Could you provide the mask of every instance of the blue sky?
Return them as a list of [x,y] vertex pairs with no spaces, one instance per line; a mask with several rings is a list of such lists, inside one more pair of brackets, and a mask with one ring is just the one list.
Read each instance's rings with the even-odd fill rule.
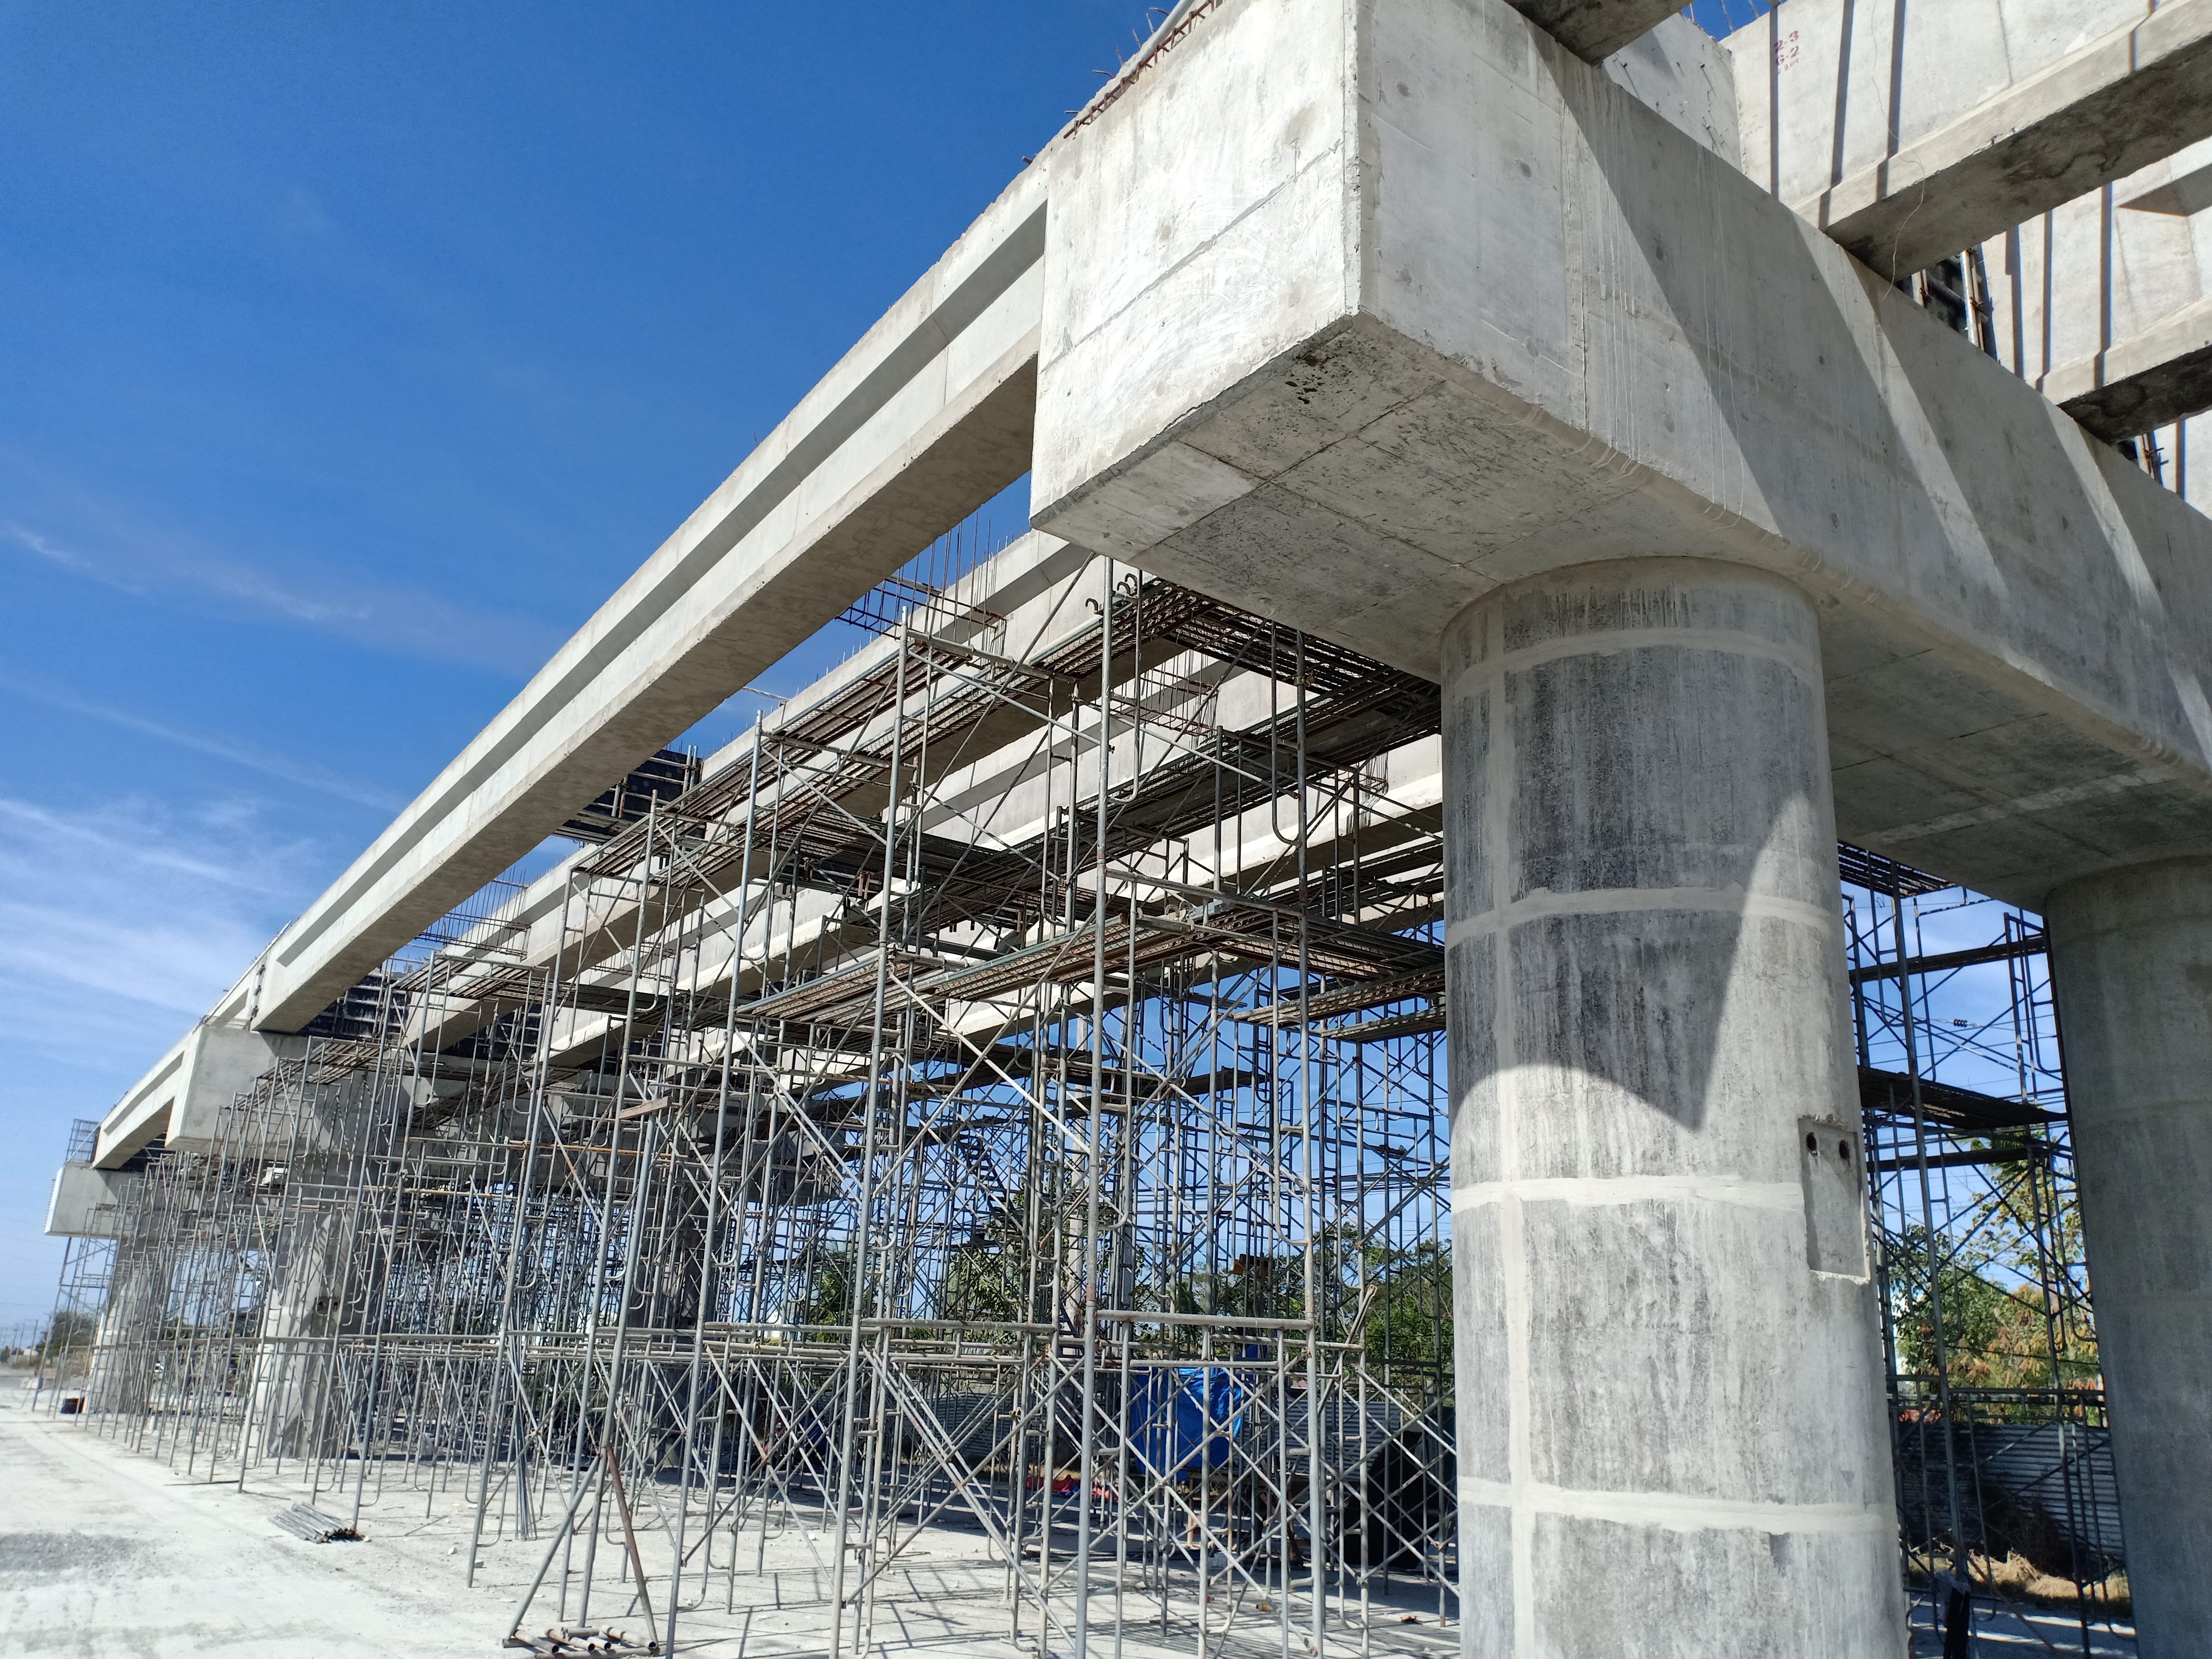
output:
[[[191,5],[0,0],[0,1013],[9,1064],[0,1076],[0,1334],[47,1309],[58,1248],[38,1234],[70,1120],[99,1115],[495,710],[1018,170],[1147,23],[1142,0],[773,5],[194,0]],[[787,690],[810,676],[798,662],[769,682]]]
[[190,6],[0,2],[0,1033],[10,1058],[0,1081],[0,1328],[46,1312],[58,1249],[37,1235],[70,1119],[99,1115],[493,712],[1021,167],[1146,21],[1141,3],[529,5],[195,1]]

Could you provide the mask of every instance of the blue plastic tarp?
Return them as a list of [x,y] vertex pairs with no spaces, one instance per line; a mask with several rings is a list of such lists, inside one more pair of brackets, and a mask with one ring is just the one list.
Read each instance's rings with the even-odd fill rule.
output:
[[1149,1474],[1177,1480],[1206,1467],[1219,1467],[1227,1462],[1246,1389],[1226,1366],[1213,1365],[1145,1371],[1132,1390],[1128,1410],[1131,1453]]

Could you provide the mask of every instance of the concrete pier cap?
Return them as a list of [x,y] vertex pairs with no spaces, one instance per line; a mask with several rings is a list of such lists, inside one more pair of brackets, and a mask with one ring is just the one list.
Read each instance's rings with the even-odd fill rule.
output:
[[[2212,524],[1745,176],[1729,54],[1677,19],[1626,60],[1586,64],[1504,0],[1226,0],[1042,157],[1050,184],[1032,487],[1037,527],[1443,683],[1462,1439],[1470,1652],[1646,1651],[1652,1621],[1721,1653],[1898,1653],[1902,1645],[1880,1383],[1855,1179],[1839,1180],[1854,1122],[1832,845],[1838,836],[2027,908],[2110,871],[2212,853]],[[1510,616],[1554,635],[1544,654],[1482,666],[1472,641]],[[2147,1277],[2121,1243],[2103,1250],[2100,1285]],[[1728,1585],[1722,1627],[1709,1595],[1669,1604],[1668,1585]],[[2094,1111],[2081,1121],[2085,1196],[2098,1160]],[[2147,1571],[2190,1573],[2151,1546]]]
[[1566,564],[1625,556],[1724,557],[1786,574],[1812,598],[1820,627],[1838,827],[1849,839],[2031,905],[2058,878],[2212,845],[2212,526],[1747,178],[1736,163],[1731,59],[1686,21],[1662,27],[1635,63],[1584,64],[1504,0],[1230,0],[1041,159],[1051,179],[1032,495],[1038,527],[1435,678],[1442,623],[1498,586]]

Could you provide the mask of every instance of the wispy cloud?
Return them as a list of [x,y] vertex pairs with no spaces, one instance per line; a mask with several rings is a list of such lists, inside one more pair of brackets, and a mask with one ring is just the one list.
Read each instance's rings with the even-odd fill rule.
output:
[[11,1059],[0,1077],[0,1138],[13,1155],[0,1164],[0,1228],[23,1248],[0,1251],[0,1306],[15,1318],[40,1312],[53,1294],[53,1253],[33,1245],[69,1120],[98,1116],[248,968],[257,953],[319,882],[322,856],[313,844],[272,830],[258,803],[233,791],[201,806],[173,807],[128,794],[69,810],[15,793],[0,794],[0,1042]]
[[323,579],[307,565],[287,579],[251,562],[200,551],[175,538],[143,533],[112,534],[98,550],[19,522],[0,523],[0,539],[63,571],[141,599],[182,598],[232,614],[305,626],[382,650],[525,674],[534,671],[562,641],[558,629],[534,618],[476,610],[425,589]]
[[129,592],[140,591],[114,579],[89,559],[20,526],[8,526],[5,532],[9,538],[48,562],[71,572]]
[[230,799],[220,813],[180,812],[131,795],[72,811],[12,796],[0,796],[0,1041],[14,1058],[0,1084],[0,1127],[10,1143],[42,1149],[70,1117],[95,1116],[240,976],[313,884],[318,863],[312,845],[278,835]]
[[40,890],[32,882],[36,867],[50,868],[58,877],[94,867],[110,872],[110,881],[150,872],[245,891],[258,891],[266,885],[249,867],[194,852],[190,842],[170,833],[149,833],[144,808],[126,805],[118,814],[67,814],[17,799],[0,796],[0,833],[9,851],[0,851],[0,877],[12,873],[23,880],[22,890],[14,896],[19,904],[28,891],[44,890],[54,902],[73,890],[58,881]]
[[154,738],[171,745],[228,762],[258,773],[359,805],[395,811],[405,800],[395,793],[232,737],[180,727],[84,697],[58,686],[0,672],[0,689],[62,710]]
[[270,835],[254,815],[235,811],[184,815],[129,796],[89,810],[65,811],[13,796],[0,796],[0,1030],[12,1046],[69,1049],[78,1037],[122,1025],[134,1029],[148,1014],[198,1016],[230,984],[297,902],[310,881],[311,847]]

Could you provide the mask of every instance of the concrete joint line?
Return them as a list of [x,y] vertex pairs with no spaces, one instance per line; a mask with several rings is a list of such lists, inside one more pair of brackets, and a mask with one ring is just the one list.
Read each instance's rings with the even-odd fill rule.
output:
[[1796,1504],[1707,1498],[1672,1493],[1580,1491],[1542,1483],[1493,1480],[1463,1474],[1458,1485],[1462,1502],[1490,1508],[1510,1508],[1518,1516],[1552,1516],[1677,1531],[1745,1530],[1771,1534],[1887,1534],[1896,1527],[1893,1507],[1850,1504]]
[[1651,628],[1615,630],[1574,636],[1504,653],[1474,671],[1484,680],[1494,681],[1506,676],[1574,657],[1611,655],[1633,651],[1672,648],[1735,655],[1774,662],[1789,669],[1815,690],[1823,685],[1819,664],[1812,656],[1756,635],[1732,630]]
[[1649,1203],[1702,1202],[1787,1212],[1802,1212],[1805,1203],[1801,1182],[1755,1182],[1735,1177],[1686,1176],[1632,1176],[1613,1177],[1556,1177],[1474,1182],[1453,1188],[1450,1199],[1455,1212],[1510,1201],[1597,1206]]
[[1542,889],[1499,908],[1449,924],[1446,932],[1446,946],[1473,941],[1533,921],[1553,917],[1662,912],[1702,912],[1780,920],[1834,933],[1840,926],[1836,912],[1814,903],[1774,896],[1748,893],[1741,889],[1611,889],[1556,894]]

